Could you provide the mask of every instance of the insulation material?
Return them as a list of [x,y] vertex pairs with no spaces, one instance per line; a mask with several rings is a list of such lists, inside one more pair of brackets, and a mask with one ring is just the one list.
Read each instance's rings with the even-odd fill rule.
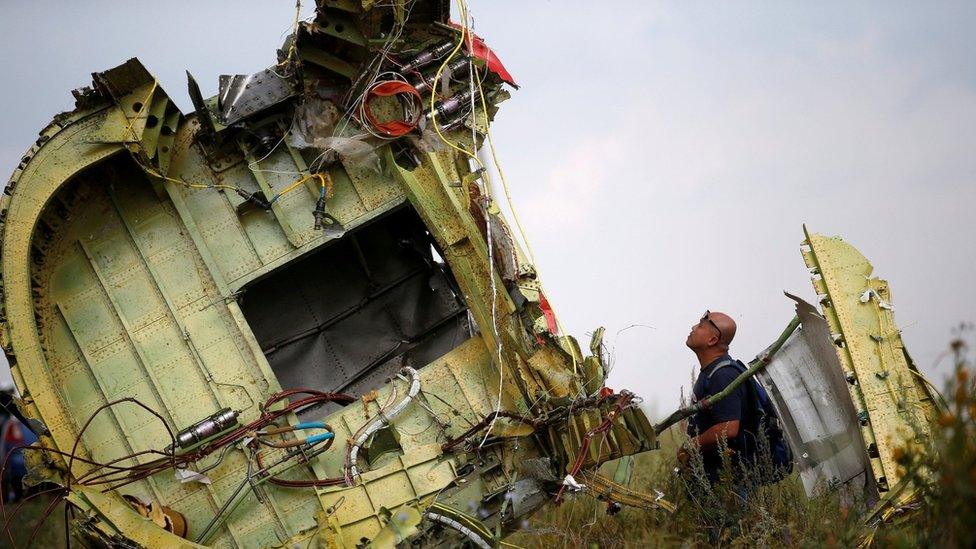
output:
[[330,102],[311,97],[296,108],[291,129],[287,135],[287,145],[301,149],[314,149],[320,151],[324,165],[340,159],[361,165],[379,173],[381,166],[375,145],[367,141],[368,135],[364,134],[350,136],[342,135],[342,130],[354,128],[347,120],[342,120],[335,106]]

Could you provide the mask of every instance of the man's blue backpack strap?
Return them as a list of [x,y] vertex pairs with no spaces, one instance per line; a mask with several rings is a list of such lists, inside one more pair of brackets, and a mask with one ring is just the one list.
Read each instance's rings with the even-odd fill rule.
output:
[[717,371],[725,367],[732,366],[736,362],[731,359],[726,359],[714,366],[707,376],[706,378],[705,387],[706,391],[708,391],[708,383]]

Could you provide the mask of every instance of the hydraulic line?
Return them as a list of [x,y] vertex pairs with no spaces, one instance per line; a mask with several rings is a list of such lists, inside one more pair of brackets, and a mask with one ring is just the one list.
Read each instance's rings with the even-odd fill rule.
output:
[[[268,477],[268,482],[278,486],[296,488],[339,486],[345,483],[345,479],[341,477],[330,478],[310,480],[291,480],[281,479],[273,475]],[[329,449],[332,445],[334,438],[332,438],[319,450],[316,451],[316,455]],[[264,468],[263,461],[260,451],[255,454],[255,459],[258,464],[259,468]]]
[[271,435],[280,434],[297,430],[314,429],[324,429],[332,431],[332,430],[328,425],[323,422],[302,422],[295,425],[289,425],[267,429],[258,432],[259,435]]
[[[234,428],[194,449],[178,455],[155,451],[144,451],[117,459],[107,464],[100,464],[80,477],[78,482],[87,486],[100,485],[110,485],[103,491],[110,491],[143,479],[170,468],[182,467],[194,462],[241,439],[247,435],[265,427],[287,414],[315,405],[327,402],[336,402],[342,404],[348,404],[354,401],[353,397],[339,393],[329,393],[307,389],[292,389],[275,393],[261,406],[262,412],[260,416],[249,424]],[[133,467],[107,467],[105,466],[148,453],[162,454],[164,457]],[[295,395],[309,395],[288,403],[279,410],[268,411],[268,409],[281,401]],[[107,472],[99,471],[106,468],[111,469]],[[171,436],[171,440],[175,443],[175,436]]]
[[[263,445],[275,448],[289,448],[299,446],[305,443],[313,444],[324,440],[328,441],[330,447],[334,440],[334,429],[323,422],[302,422],[295,425],[288,425],[280,427],[276,427],[257,432],[257,436],[256,441]],[[282,434],[290,432],[308,430],[315,429],[327,430],[327,433],[314,435],[308,437],[304,439],[296,438],[279,442],[274,442],[265,439],[262,437]]]
[[334,439],[334,435],[332,432],[311,436],[305,439],[298,439],[298,438],[281,442],[274,442],[258,438],[255,439],[259,444],[273,448],[291,448],[300,446],[307,443],[312,444],[320,442],[324,440],[329,442],[330,447]]
[[446,526],[458,531],[466,537],[473,543],[482,549],[492,549],[492,545],[486,540],[471,529],[448,517],[429,511],[426,515],[428,519]]
[[[315,443],[301,446],[288,452],[276,462],[266,467],[259,466],[258,471],[252,471],[249,463],[247,474],[241,483],[197,538],[196,543],[205,544],[210,540],[219,528],[245,499],[243,489],[247,486],[251,486],[252,490],[271,480],[277,475],[288,471],[293,467],[305,462],[293,459],[303,454],[304,450],[312,448]],[[307,454],[305,458],[310,459],[327,450],[329,445],[327,445]],[[333,439],[330,437],[317,439],[316,443]]]
[[381,411],[374,419],[358,432],[351,442],[347,455],[346,481],[349,486],[353,485],[353,479],[359,475],[357,464],[359,450],[368,438],[373,434],[386,426],[404,410],[420,391],[420,375],[414,368],[404,367],[399,372],[399,376],[408,375],[410,379],[410,387],[407,394],[395,405],[387,411]]

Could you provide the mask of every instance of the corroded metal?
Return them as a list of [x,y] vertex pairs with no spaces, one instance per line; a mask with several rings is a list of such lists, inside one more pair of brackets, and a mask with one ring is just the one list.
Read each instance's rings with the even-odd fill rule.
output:
[[[547,477],[517,485],[519,518],[551,498],[589,431],[610,411],[615,396],[597,396],[604,378],[598,341],[585,361],[574,340],[551,329],[541,285],[464,153],[480,146],[503,83],[474,58],[490,112],[476,105],[456,120],[441,120],[443,142],[433,144],[429,126],[399,140],[358,139],[337,92],[360,93],[354,78],[372,72],[377,51],[401,56],[462,38],[440,2],[417,2],[408,18],[402,4],[365,8],[356,3],[322,2],[313,21],[299,24],[267,76],[276,86],[267,99],[244,78],[222,100],[202,98],[190,79],[196,113],[182,115],[150,73],[136,60],[94,75],[92,88],[78,91],[76,109],[54,119],[17,169],[1,200],[3,309],[0,335],[27,416],[41,420],[49,432],[40,443],[52,452],[32,458],[34,476],[63,486],[76,514],[76,534],[96,543],[128,541],[148,547],[207,545],[249,547],[315,543],[353,547],[364,539],[410,536],[448,545],[461,538],[443,524],[463,524],[468,532],[507,532],[520,524],[505,499],[523,477],[520,463],[545,458]],[[268,362],[273,349],[252,328],[256,323],[326,346],[350,346],[344,356],[366,360],[345,386],[357,388],[356,402],[283,415],[271,436],[255,430],[218,449],[207,444],[234,426],[216,425],[180,452],[197,452],[195,460],[116,486],[93,484],[107,462],[131,468],[155,464],[151,450],[166,452],[174,434],[223,409],[238,411],[243,426],[298,398],[293,395],[266,410],[262,403],[282,391],[280,362]],[[369,322],[371,315],[314,289],[345,284],[395,316],[396,330],[408,334],[422,312],[388,296],[403,295],[427,305],[431,299],[457,299],[470,318],[451,313],[453,340],[439,335],[449,328],[436,322],[378,355],[353,337],[336,342],[320,315]],[[312,270],[307,325],[292,327],[300,311],[275,311],[275,293],[256,293],[258,287],[293,292],[292,266],[327,256],[340,242],[357,251],[341,258],[363,264],[362,277],[331,278],[327,262]],[[590,446],[584,468],[654,447],[654,434],[639,408],[627,408]],[[408,361],[419,370],[421,391],[359,458],[358,475],[335,486],[324,481],[349,473],[346,441],[408,391],[394,360]],[[418,254],[437,287],[421,291],[396,280],[377,280],[377,261],[396,273],[398,254]],[[361,249],[356,239],[370,230],[399,231],[389,220],[415,215],[425,230],[382,241],[405,243],[388,249]],[[189,531],[183,539],[141,516],[122,496],[132,496],[185,517]],[[305,448],[282,424],[300,426],[311,417],[329,425],[336,443],[326,450]],[[323,209],[344,231],[318,231],[312,215]],[[488,416],[495,418],[463,444],[446,444]],[[390,17],[406,26],[402,39],[385,41]],[[447,522],[416,522],[434,505]],[[395,117],[399,106],[377,100],[376,113]],[[254,446],[257,438],[300,449]],[[265,307],[241,306],[242,300],[268,300]],[[331,392],[335,386],[302,387]]]
[[896,449],[905,445],[917,447],[921,452],[924,439],[930,436],[931,423],[936,417],[936,406],[929,389],[908,357],[899,330],[894,322],[891,293],[887,281],[871,277],[873,267],[855,248],[839,238],[807,233],[803,253],[804,261],[811,270],[813,285],[829,328],[831,337],[859,420],[861,433],[879,491],[884,492],[899,482],[900,474],[894,457]]

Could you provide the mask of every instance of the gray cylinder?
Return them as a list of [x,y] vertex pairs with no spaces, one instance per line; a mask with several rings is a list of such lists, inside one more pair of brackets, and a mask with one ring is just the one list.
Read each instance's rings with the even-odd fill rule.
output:
[[212,415],[181,431],[176,436],[176,443],[179,448],[185,449],[199,442],[219,433],[236,424],[239,412],[229,408],[225,408]]

